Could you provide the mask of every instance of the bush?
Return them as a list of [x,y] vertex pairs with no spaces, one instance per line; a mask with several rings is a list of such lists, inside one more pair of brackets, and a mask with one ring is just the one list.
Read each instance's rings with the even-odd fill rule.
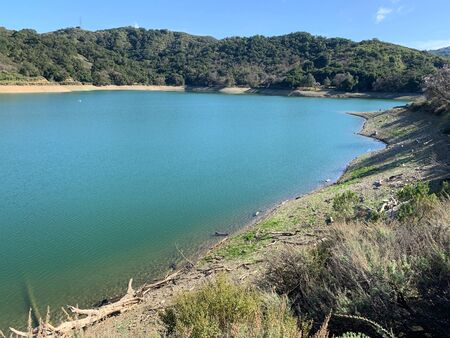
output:
[[437,200],[436,195],[430,194],[429,185],[419,181],[416,185],[407,185],[397,193],[397,196],[402,203],[398,211],[398,216],[399,220],[404,222],[409,221],[416,219],[421,219],[432,211],[433,207]]
[[297,321],[292,314],[286,297],[281,297],[271,293],[266,293],[240,285],[236,285],[227,280],[223,275],[193,292],[182,293],[175,302],[174,306],[163,313],[162,318],[169,336],[180,337],[299,337],[301,333],[297,326]]
[[445,65],[434,74],[424,78],[424,87],[425,95],[427,99],[427,103],[433,108],[436,114],[441,114],[447,112],[450,107],[450,65]]
[[[286,294],[291,301],[295,312],[301,320],[308,318],[319,320],[331,310],[338,314],[347,314],[364,317],[379,323],[385,327],[391,327],[396,331],[411,334],[411,326],[421,326],[426,332],[436,336],[444,336],[450,324],[446,315],[450,309],[450,290],[448,282],[450,278],[450,201],[436,199],[427,218],[411,218],[407,224],[392,219],[389,223],[381,222],[370,225],[356,222],[340,224],[336,223],[329,227],[325,235],[326,239],[315,246],[297,251],[284,252],[271,261],[265,280],[267,284],[273,286],[278,294]],[[343,319],[330,324],[331,331],[338,334],[348,331],[362,331]],[[407,187],[400,196],[428,196],[423,186]]]
[[447,180],[443,181],[439,192],[439,195],[445,198],[450,198],[450,185],[449,181],[445,181]]
[[370,338],[370,337],[362,333],[348,332],[346,332],[341,336],[337,338]]
[[350,190],[340,194],[336,195],[333,200],[333,210],[335,211],[335,215],[336,219],[340,219],[349,220],[355,217],[356,212],[358,203],[359,203],[360,199],[357,194]]

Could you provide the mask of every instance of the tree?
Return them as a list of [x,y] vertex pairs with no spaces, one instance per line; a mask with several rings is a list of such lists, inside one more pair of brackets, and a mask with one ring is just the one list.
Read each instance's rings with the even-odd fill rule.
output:
[[436,74],[430,76],[424,77],[424,89],[426,97],[429,103],[434,109],[435,113],[440,113],[444,112],[448,110],[450,106],[450,65],[445,65],[444,67],[438,70]]
[[439,69],[435,75],[425,77],[424,82],[424,88],[426,96],[429,100],[438,100],[443,103],[450,104],[450,65],[445,65],[443,68]]
[[338,90],[347,91],[352,91],[352,90],[358,82],[357,78],[353,77],[350,73],[346,72],[348,73],[337,73],[333,79],[332,83]]
[[308,73],[307,75],[303,77],[301,85],[305,87],[314,87],[316,83],[316,81],[314,77],[311,73]]
[[330,58],[329,54],[325,53],[323,53],[314,59],[314,66],[317,68],[322,68],[326,67],[329,63],[330,62]]
[[314,63],[312,61],[308,60],[306,60],[303,64],[302,68],[305,72],[309,72],[313,70],[314,66]]
[[327,76],[323,81],[323,86],[325,87],[329,87],[331,85],[331,81]]
[[168,85],[179,86],[183,86],[185,83],[184,77],[179,74],[171,74],[167,77],[166,82]]

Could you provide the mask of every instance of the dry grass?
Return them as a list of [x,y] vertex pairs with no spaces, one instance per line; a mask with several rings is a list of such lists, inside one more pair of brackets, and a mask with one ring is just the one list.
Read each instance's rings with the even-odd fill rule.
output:
[[[291,312],[290,306],[286,297],[264,292],[257,289],[246,286],[234,284],[223,276],[220,276],[215,280],[194,291],[180,294],[174,306],[164,312],[161,316],[166,328],[163,336],[178,337],[296,337],[309,337],[310,323],[306,322],[299,325],[297,320]],[[313,338],[328,338],[328,317]]]
[[[287,295],[292,302],[295,312],[303,319],[307,318],[320,319],[332,309],[337,313],[361,316],[393,328],[395,332],[411,333],[412,326],[439,337],[445,334],[449,324],[445,314],[450,312],[450,262],[450,201],[433,198],[433,205],[419,208],[422,217],[405,217],[402,222],[395,220],[386,221],[369,224],[362,222],[345,222],[334,224],[328,228],[325,240],[314,247],[297,251],[287,251],[276,257],[272,262],[267,273],[266,283],[274,288],[278,293]],[[352,329],[348,320],[332,320],[333,332],[341,332]],[[371,327],[380,335],[379,329]]]

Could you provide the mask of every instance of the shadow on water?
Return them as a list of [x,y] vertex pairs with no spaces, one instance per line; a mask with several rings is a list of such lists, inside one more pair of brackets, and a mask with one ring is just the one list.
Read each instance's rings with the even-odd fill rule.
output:
[[39,323],[39,318],[43,318],[40,313],[35,295],[34,294],[32,286],[29,279],[27,277],[23,277],[22,293],[24,308],[24,313],[28,313],[31,309],[31,319],[33,327],[37,326]]

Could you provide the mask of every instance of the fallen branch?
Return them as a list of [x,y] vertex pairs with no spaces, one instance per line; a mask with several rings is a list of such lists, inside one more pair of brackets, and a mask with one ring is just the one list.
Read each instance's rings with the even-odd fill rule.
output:
[[195,264],[188,258],[185,256],[183,252],[179,249],[177,245],[175,245],[175,246],[177,250],[180,254],[188,263],[188,267],[190,268],[194,267]]
[[176,279],[176,278],[179,274],[181,271],[181,270],[167,276],[162,280],[155,282],[151,284],[144,285],[141,289],[142,294],[143,296],[149,292],[150,290],[158,288]]
[[255,238],[256,240],[267,239],[278,239],[281,237],[291,237],[296,235],[302,231],[300,230],[296,230],[292,232],[285,231],[277,232],[265,232],[261,234],[256,235]]
[[[84,329],[84,328],[102,320],[114,314],[122,313],[130,309],[134,305],[140,302],[142,298],[138,296],[134,289],[132,287],[132,279],[130,279],[127,292],[123,297],[116,302],[94,309],[82,309],[72,306],[68,306],[69,309],[73,314],[87,316],[83,318],[66,321],[55,327],[46,321],[46,323],[40,322],[40,325],[32,330],[32,334],[39,333],[45,336],[63,336],[76,329]],[[23,337],[30,337],[29,333],[20,331],[13,328],[9,329],[18,336]],[[70,317],[66,311],[65,311],[67,315],[69,319]]]
[[209,268],[201,269],[197,269],[197,271],[202,273],[206,276],[208,276],[218,271],[223,271],[230,272],[233,270],[231,269],[226,267],[222,265],[220,266],[213,266]]

